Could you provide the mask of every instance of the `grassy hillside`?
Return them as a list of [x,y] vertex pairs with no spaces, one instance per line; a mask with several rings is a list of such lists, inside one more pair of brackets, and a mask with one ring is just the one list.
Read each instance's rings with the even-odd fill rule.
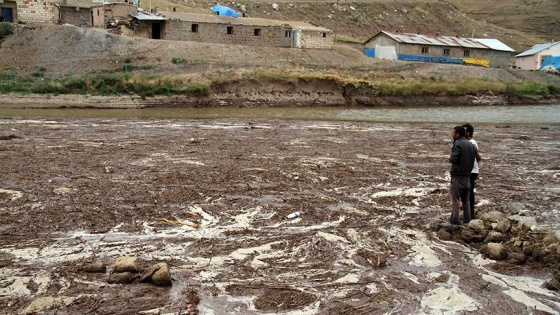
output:
[[[229,1],[219,3],[241,10],[241,6],[245,6],[246,13],[250,17],[305,21],[335,30],[338,38],[353,42],[363,42],[381,30],[428,34],[457,35],[467,37],[477,37],[498,38],[519,52],[536,43],[550,40],[551,34],[560,34],[560,28],[554,16],[558,10],[545,9],[560,5],[558,0],[540,0],[538,6],[523,0],[489,2],[461,0],[442,1],[438,0],[405,1],[393,0],[314,1],[294,0],[266,0],[254,1],[240,0],[235,2]],[[214,1],[203,0],[142,0],[141,6],[147,9],[151,6],[163,11],[170,11],[175,7],[176,11],[209,13]],[[273,3],[278,4],[278,11],[272,8]]]

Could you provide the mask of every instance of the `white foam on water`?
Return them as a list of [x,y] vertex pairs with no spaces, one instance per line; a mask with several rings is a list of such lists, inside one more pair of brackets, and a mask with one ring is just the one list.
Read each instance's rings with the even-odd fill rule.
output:
[[341,283],[345,284],[354,283],[358,283],[361,277],[357,274],[351,274],[353,273],[349,274],[348,274],[340,278],[339,278],[332,282],[333,283]]
[[423,232],[414,230],[404,230],[397,228],[393,228],[390,230],[383,230],[389,235],[406,244],[411,246],[410,250],[411,254],[408,256],[410,260],[409,264],[412,265],[422,267],[436,267],[442,265],[442,263],[437,254],[432,250],[433,242],[427,239],[426,235]]
[[19,191],[4,189],[0,189],[0,193],[4,193],[10,195],[12,195],[11,196],[10,200],[13,201],[18,199],[22,197],[23,195],[23,193]]
[[420,197],[428,195],[430,193],[436,189],[434,188],[400,188],[390,191],[378,192],[373,194],[372,198],[395,197],[401,196],[405,196]]

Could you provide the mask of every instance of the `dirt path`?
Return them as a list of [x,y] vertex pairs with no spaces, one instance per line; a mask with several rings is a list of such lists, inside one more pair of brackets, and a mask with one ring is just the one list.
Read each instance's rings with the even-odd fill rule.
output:
[[[478,245],[440,239],[433,226],[447,219],[449,213],[447,159],[451,144],[448,124],[386,124],[265,120],[150,120],[114,119],[50,120],[1,119],[0,161],[0,267],[0,314],[29,314],[41,311],[45,314],[264,314],[355,314],[468,312],[472,314],[552,314],[560,312],[560,294],[542,287],[558,270],[558,264],[528,261],[520,266],[486,259],[478,251]],[[495,210],[506,212],[513,207],[522,208],[524,216],[536,218],[535,234],[544,229],[560,230],[560,178],[560,126],[481,126],[476,133],[484,157],[478,191],[478,214]],[[117,256],[135,256],[144,264],[165,261],[171,266],[173,287],[162,288],[147,284],[108,284],[107,279]],[[85,273],[79,266],[98,260],[110,268],[104,273]],[[301,216],[288,220],[285,216],[297,210]]]

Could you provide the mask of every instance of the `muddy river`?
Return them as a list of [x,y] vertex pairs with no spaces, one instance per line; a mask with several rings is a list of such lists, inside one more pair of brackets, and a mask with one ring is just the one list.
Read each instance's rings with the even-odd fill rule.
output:
[[[457,109],[375,110],[294,109],[290,112],[267,109],[234,110],[229,114],[199,110],[196,117],[176,109],[118,111],[70,110],[1,112],[0,121],[0,314],[441,314],[560,314],[560,294],[543,285],[560,271],[558,262],[528,261],[522,265],[493,260],[482,254],[476,244],[439,238],[438,224],[449,219],[448,158],[451,148],[450,130],[455,124],[472,121],[483,158],[477,190],[477,214],[520,208],[524,216],[535,219],[529,235],[560,230],[560,105],[538,107],[484,107],[458,114]],[[170,267],[172,287],[159,287],[149,283],[120,284],[108,281],[118,257],[135,257],[143,266],[165,261]],[[108,266],[105,272],[85,272],[83,266],[96,261]],[[288,220],[288,214],[298,211],[300,215]]]

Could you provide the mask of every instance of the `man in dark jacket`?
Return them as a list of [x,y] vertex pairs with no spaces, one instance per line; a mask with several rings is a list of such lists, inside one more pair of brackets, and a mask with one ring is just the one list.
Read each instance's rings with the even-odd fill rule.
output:
[[465,138],[465,130],[463,126],[457,126],[453,128],[451,135],[454,141],[451,155],[449,161],[451,164],[450,173],[451,177],[450,190],[451,203],[452,213],[449,221],[443,224],[444,227],[449,227],[460,224],[459,219],[460,208],[459,204],[461,201],[463,208],[463,219],[464,223],[470,222],[470,206],[469,202],[470,184],[470,177],[473,167],[475,159],[476,151],[475,147]]

